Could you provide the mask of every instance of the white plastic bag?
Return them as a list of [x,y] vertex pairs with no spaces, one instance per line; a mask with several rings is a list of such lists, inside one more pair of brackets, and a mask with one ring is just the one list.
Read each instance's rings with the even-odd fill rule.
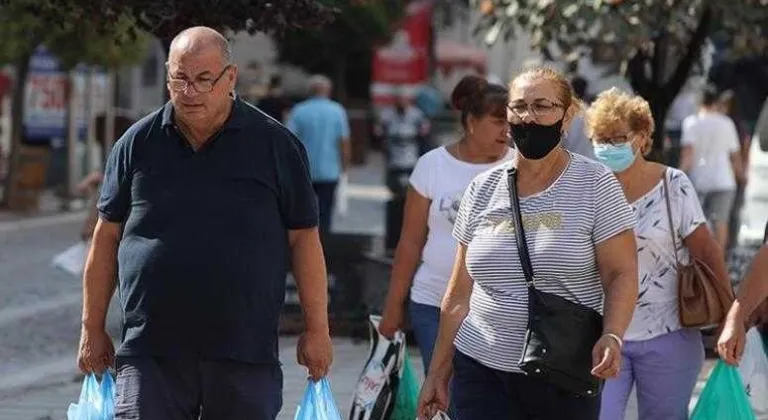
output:
[[327,378],[322,378],[319,382],[313,382],[310,378],[307,385],[304,396],[294,416],[294,420],[342,420],[334,399],[330,384]]
[[102,377],[101,383],[99,383],[95,375],[91,374],[87,375],[84,379],[79,399],[77,403],[70,404],[67,413],[67,420],[111,420],[114,418],[115,396],[115,383],[110,373],[105,373]]
[[378,333],[381,316],[369,315],[371,345],[368,360],[361,374],[354,391],[354,396],[349,418],[357,420],[384,420],[388,418],[394,408],[399,382],[404,365],[405,351],[405,334],[399,330],[391,340]]
[[739,371],[742,377],[747,395],[757,420],[768,420],[768,351],[764,345],[759,331],[755,328],[751,328],[747,333],[744,355],[739,365]]
[[89,244],[86,242],[78,242],[53,258],[52,262],[53,266],[61,269],[76,277],[82,276],[88,251],[89,251]]
[[339,215],[345,215],[348,210],[348,176],[345,172],[340,176],[335,193],[335,204],[336,210]]

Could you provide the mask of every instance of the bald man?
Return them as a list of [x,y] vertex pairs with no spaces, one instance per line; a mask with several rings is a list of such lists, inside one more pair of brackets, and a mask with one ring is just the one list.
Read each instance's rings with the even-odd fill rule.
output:
[[[298,358],[315,380],[325,376],[332,360],[327,311],[327,279],[318,231],[318,211],[304,149],[296,137],[276,121],[232,95],[237,75],[226,38],[210,28],[197,27],[185,30],[173,40],[167,64],[170,102],[132,126],[116,143],[107,162],[98,208],[99,216],[85,270],[82,330],[78,364],[82,371],[101,373],[114,364],[117,371],[116,419],[166,420],[185,419],[275,419],[282,406],[282,375],[278,357],[278,321],[284,298],[286,268],[291,262],[307,327],[298,344]],[[105,327],[107,309],[116,286],[113,276],[118,271],[119,295],[124,313],[123,341],[116,355]]]

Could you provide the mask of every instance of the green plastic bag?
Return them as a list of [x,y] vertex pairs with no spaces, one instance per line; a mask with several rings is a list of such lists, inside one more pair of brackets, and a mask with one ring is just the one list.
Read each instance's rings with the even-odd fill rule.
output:
[[691,420],[752,420],[756,419],[749,402],[738,368],[726,364],[722,360],[718,360],[712,372],[709,377],[691,416]]
[[417,406],[420,387],[407,351],[405,353],[403,372],[399,385],[395,401],[395,406],[389,420],[414,420],[417,416]]

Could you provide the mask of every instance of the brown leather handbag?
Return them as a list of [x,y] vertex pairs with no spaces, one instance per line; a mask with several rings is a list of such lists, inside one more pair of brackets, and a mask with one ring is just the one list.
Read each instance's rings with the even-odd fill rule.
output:
[[663,177],[666,206],[675,254],[676,265],[678,276],[678,297],[680,322],[683,327],[696,328],[707,328],[718,325],[723,321],[735,298],[732,287],[727,279],[720,279],[705,262],[691,255],[691,264],[686,266],[681,265],[678,257],[676,236],[672,216],[667,176],[666,171]]

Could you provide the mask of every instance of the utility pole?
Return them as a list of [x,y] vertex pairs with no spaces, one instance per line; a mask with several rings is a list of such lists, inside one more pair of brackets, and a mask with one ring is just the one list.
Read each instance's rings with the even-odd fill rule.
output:
[[77,184],[79,171],[77,147],[79,135],[77,90],[76,86],[77,82],[77,70],[74,69],[69,71],[67,84],[68,94],[68,99],[67,128],[68,130],[66,140],[67,148],[66,199],[64,207],[70,209],[74,197]]
[[116,71],[113,69],[109,69],[107,73],[106,90],[106,94],[107,98],[106,103],[104,129],[105,133],[102,133],[105,137],[103,142],[104,146],[102,164],[102,168],[106,161],[106,160],[116,140],[115,137],[115,123],[116,115],[115,106],[117,98],[116,95]]

